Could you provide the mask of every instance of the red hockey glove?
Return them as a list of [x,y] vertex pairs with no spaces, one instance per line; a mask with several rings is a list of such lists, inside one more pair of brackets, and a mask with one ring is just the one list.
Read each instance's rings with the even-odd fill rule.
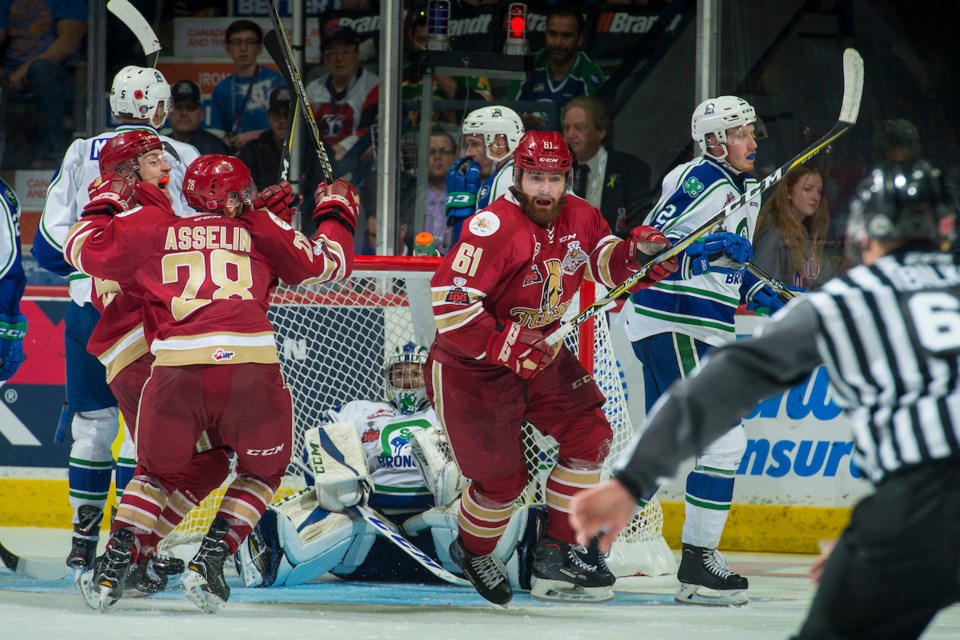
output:
[[110,174],[105,177],[96,179],[89,185],[88,190],[90,201],[83,209],[81,216],[96,214],[112,215],[132,208],[137,205],[138,193],[134,181],[115,174]]
[[302,199],[301,195],[293,192],[288,181],[284,181],[279,184],[269,186],[259,192],[256,204],[257,209],[265,208],[279,218],[290,224]]
[[488,338],[486,346],[486,359],[491,362],[505,366],[524,379],[530,379],[552,363],[559,350],[559,345],[552,348],[546,345],[542,331],[524,328],[514,322],[508,322],[506,326],[495,332]]
[[359,215],[359,198],[353,185],[340,177],[329,186],[324,182],[320,183],[315,193],[316,204],[312,217],[317,226],[327,219],[335,219],[346,227],[352,235],[356,235],[357,219]]
[[[632,229],[629,239],[629,256],[638,268],[643,266],[660,253],[673,245],[659,230],[649,226],[639,226]],[[646,276],[633,290],[644,289],[665,278],[678,270],[678,259],[673,257],[650,268]]]

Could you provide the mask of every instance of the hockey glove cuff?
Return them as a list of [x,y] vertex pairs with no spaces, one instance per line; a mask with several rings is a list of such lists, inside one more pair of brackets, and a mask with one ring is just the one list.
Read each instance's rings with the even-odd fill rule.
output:
[[353,185],[341,177],[328,186],[325,182],[319,184],[315,193],[316,204],[312,217],[317,226],[329,219],[333,219],[342,224],[355,237],[357,226],[357,219],[359,215],[359,197]]
[[28,324],[26,317],[22,314],[12,315],[0,314],[0,382],[10,379],[17,371],[24,358],[23,341],[27,332]]
[[490,362],[505,366],[524,379],[530,379],[552,363],[560,348],[559,344],[552,348],[546,345],[543,332],[525,328],[514,322],[509,322],[503,327],[498,329],[488,338],[486,346],[486,359]]
[[[625,241],[629,243],[629,257],[638,269],[673,244],[659,230],[649,226],[638,226],[631,230],[630,237]],[[673,257],[661,263],[653,265],[645,277],[632,291],[646,288],[668,277],[678,269],[677,257]]]
[[482,181],[479,164],[468,158],[462,158],[453,163],[447,173],[446,182],[446,189],[447,195],[445,203],[445,214],[449,217],[468,217],[475,212],[477,204],[477,196]]
[[742,273],[746,267],[746,263],[753,259],[753,250],[749,241],[738,234],[727,232],[719,232],[708,235],[689,246],[686,251],[686,256],[690,261],[693,275],[701,275],[710,271],[731,274]]
[[302,200],[302,196],[293,192],[288,181],[284,181],[279,184],[269,186],[259,192],[256,204],[257,209],[265,208],[288,224],[292,223],[293,218],[299,205]]

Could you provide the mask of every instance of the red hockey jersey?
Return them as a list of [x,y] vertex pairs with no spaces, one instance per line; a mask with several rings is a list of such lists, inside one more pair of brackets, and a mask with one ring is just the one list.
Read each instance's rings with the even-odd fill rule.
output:
[[180,219],[168,208],[149,204],[112,217],[97,215],[84,216],[71,230],[65,244],[65,257],[78,269],[93,276],[117,281],[123,291],[144,297],[144,328],[158,365],[173,366],[196,364],[278,363],[272,326],[266,315],[270,294],[279,278],[290,284],[334,281],[348,276],[353,264],[353,238],[343,226],[332,220],[323,223],[312,241],[265,210],[249,211],[241,219],[212,214]]
[[585,277],[611,288],[626,279],[636,268],[629,258],[627,244],[612,235],[601,213],[581,198],[567,193],[560,215],[548,229],[538,226],[525,215],[511,192],[470,218],[457,245],[452,249],[431,280],[434,315],[438,326],[437,345],[446,351],[467,358],[478,359],[484,356],[487,339],[497,324],[508,320],[548,333],[559,323]]

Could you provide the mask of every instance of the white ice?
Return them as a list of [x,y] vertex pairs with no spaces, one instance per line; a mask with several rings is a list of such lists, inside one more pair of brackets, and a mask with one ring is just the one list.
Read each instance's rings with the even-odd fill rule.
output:
[[[151,598],[124,598],[110,611],[101,615],[87,608],[70,580],[42,581],[0,569],[0,637],[4,639],[176,640],[180,637],[207,640],[257,640],[311,638],[346,640],[440,639],[557,640],[603,639],[764,640],[787,638],[799,628],[814,590],[805,575],[812,556],[728,553],[729,565],[750,578],[750,604],[735,609],[673,605],[671,586],[635,587],[620,579],[616,599],[596,605],[548,604],[531,600],[527,594],[518,594],[507,610],[487,604],[470,587],[395,585],[330,581],[295,588],[249,589],[241,588],[235,576],[228,579],[233,589],[229,603],[215,615],[203,614],[176,589]],[[0,542],[20,556],[50,562],[64,558],[70,542],[68,530],[0,527]],[[924,636],[927,640],[960,638],[960,606],[940,613]]]

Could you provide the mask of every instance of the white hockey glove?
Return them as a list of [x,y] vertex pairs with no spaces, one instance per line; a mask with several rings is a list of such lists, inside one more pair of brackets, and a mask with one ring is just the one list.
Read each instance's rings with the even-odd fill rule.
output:
[[353,421],[327,424],[309,430],[304,434],[309,466],[313,472],[317,497],[321,507],[329,511],[342,511],[359,503],[370,487],[370,476],[365,455],[359,435]]

